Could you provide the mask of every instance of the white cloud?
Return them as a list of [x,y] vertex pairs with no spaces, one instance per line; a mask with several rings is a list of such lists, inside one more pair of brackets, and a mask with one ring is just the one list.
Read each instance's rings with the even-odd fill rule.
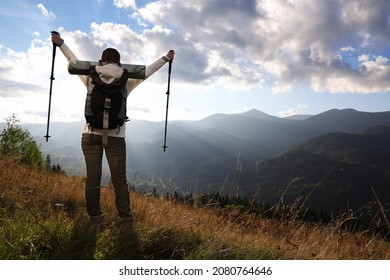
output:
[[320,69],[323,71],[312,75],[311,78],[311,86],[316,92],[325,91],[332,93],[360,93],[364,94],[377,93],[390,92],[390,85],[388,82],[390,75],[390,66],[389,59],[383,56],[365,55],[358,56],[359,65],[357,69],[353,69],[348,67],[335,67],[327,69]]
[[308,108],[308,105],[306,104],[298,104],[296,107],[290,108],[284,111],[278,112],[278,116],[283,118],[295,115],[303,114],[304,110]]
[[43,16],[50,18],[56,18],[56,15],[51,11],[47,10],[47,8],[41,3],[37,4],[36,6],[41,12]]
[[356,52],[357,50],[351,46],[344,46],[346,47],[342,47],[340,50],[344,52]]
[[135,9],[137,8],[135,0],[114,0],[114,5],[119,8],[128,8]]

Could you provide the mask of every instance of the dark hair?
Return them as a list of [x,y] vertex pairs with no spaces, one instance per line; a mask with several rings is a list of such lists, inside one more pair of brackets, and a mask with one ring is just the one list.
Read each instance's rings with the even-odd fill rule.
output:
[[103,62],[107,62],[120,63],[120,55],[118,51],[116,49],[112,48],[107,48],[102,52],[101,61]]

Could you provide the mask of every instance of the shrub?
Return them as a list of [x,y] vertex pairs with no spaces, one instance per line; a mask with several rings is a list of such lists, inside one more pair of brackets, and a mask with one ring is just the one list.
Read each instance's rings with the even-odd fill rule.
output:
[[33,138],[28,130],[21,128],[19,124],[19,120],[15,114],[14,114],[6,120],[6,128],[3,129],[0,135],[0,155],[6,155],[11,156],[22,163],[36,166],[41,167],[43,163],[43,158],[42,153],[37,143]]

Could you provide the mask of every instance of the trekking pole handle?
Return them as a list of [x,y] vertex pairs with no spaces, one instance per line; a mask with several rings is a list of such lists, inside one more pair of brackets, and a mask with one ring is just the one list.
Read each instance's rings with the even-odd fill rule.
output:
[[[56,31],[50,31],[51,34],[54,35],[52,34],[60,35],[60,33]],[[53,50],[53,57],[55,54],[55,47]],[[53,41],[53,46],[57,47],[55,46],[57,46]]]
[[[173,60],[173,59],[169,61],[169,74],[171,74],[171,67]],[[169,52],[175,54],[174,50],[170,50]]]
[[[56,31],[52,31],[50,32],[53,36],[53,34],[60,35],[60,33]],[[53,41],[53,45],[56,45],[54,43]]]
[[[170,82],[170,78],[172,66],[173,60],[172,58],[170,61],[169,59],[169,63],[168,76],[168,89],[167,94],[169,94]],[[170,50],[169,52],[174,54],[175,53],[174,50]]]

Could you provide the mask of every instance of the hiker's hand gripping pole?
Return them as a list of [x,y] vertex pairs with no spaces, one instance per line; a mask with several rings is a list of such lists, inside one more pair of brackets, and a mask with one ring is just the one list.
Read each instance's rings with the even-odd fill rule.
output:
[[[49,133],[50,114],[51,110],[51,104],[52,88],[53,80],[55,79],[54,76],[54,66],[56,51],[56,46],[53,42],[52,60],[52,63],[50,80],[49,99],[48,111],[47,126],[47,132],[45,136],[44,137],[46,138],[46,142],[48,142],[48,138],[50,138]],[[59,33],[55,31],[51,31],[51,34],[59,34]]]
[[[166,142],[167,130],[168,112],[169,104],[170,86],[170,81],[172,65],[173,59],[169,60],[168,78],[168,85],[166,95],[167,93],[166,111],[165,127],[164,140],[164,141],[163,149],[165,153],[165,151],[167,147]],[[171,50],[169,51],[174,53],[174,50]]]

